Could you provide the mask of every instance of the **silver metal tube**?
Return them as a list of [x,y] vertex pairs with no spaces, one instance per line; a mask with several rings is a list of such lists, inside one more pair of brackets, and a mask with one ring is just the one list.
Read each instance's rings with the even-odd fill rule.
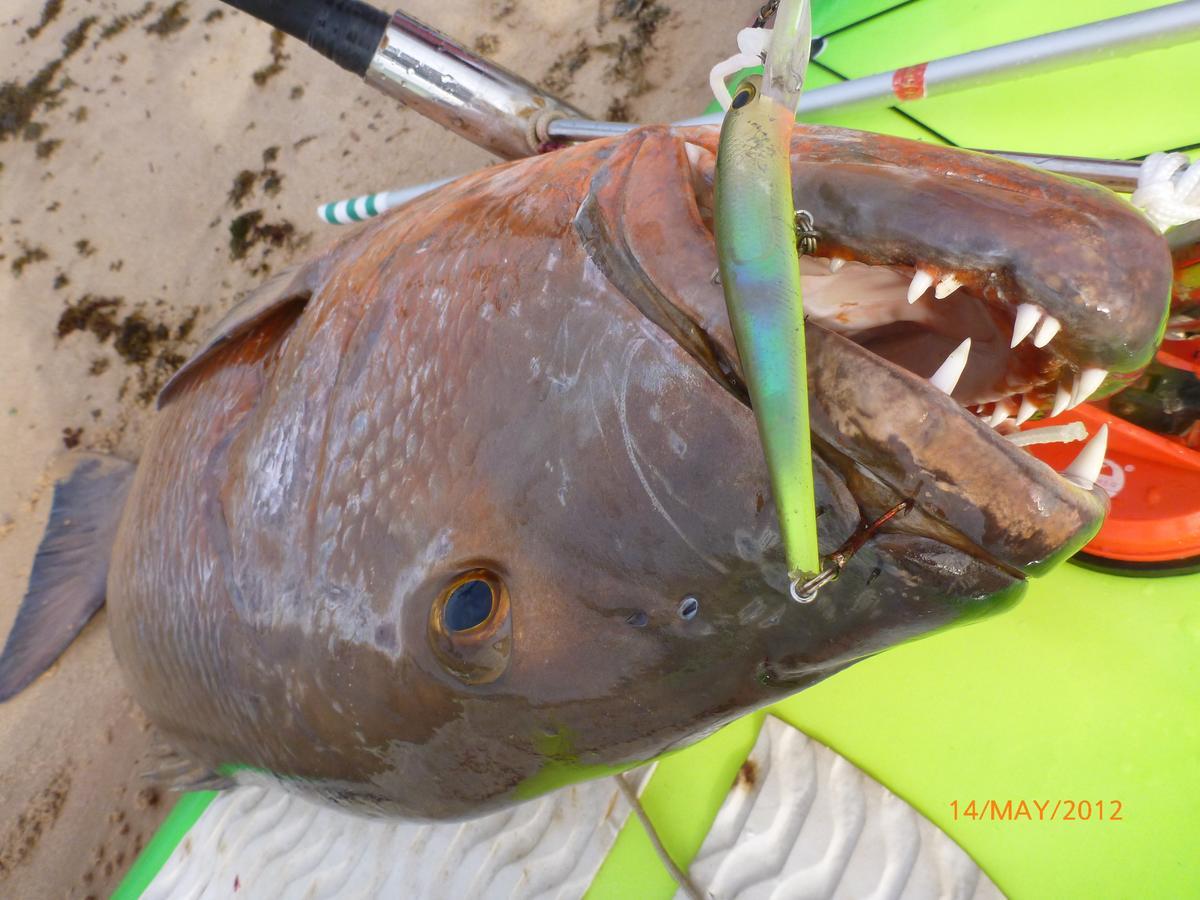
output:
[[[598,140],[602,138],[616,138],[642,126],[632,122],[600,122],[589,119],[556,119],[550,123],[550,136],[557,140]],[[719,115],[711,122],[706,122],[706,125],[717,125],[721,120]],[[676,124],[682,125],[683,121]]]
[[1044,169],[1048,171],[1093,182],[1119,192],[1130,193],[1136,188],[1141,165],[1140,161],[1130,161],[1068,156],[1060,156],[990,150],[982,150],[981,152]]
[[515,75],[474,54],[457,43],[399,11],[391,19],[365,75],[366,82],[412,107],[415,111],[505,159],[521,158],[541,151],[550,139],[547,125],[559,117],[584,118],[584,114]]
[[[578,110],[486,60],[400,11],[391,20],[365,75],[367,82],[463,137],[507,160],[540,152],[550,142],[588,140],[625,134],[637,125],[587,120]],[[1172,44],[1200,36],[1200,0],[1187,1],[985,49],[807,92],[801,100],[800,111],[833,110],[896,104],[906,90],[913,100],[915,71],[922,70],[921,96],[953,91],[1020,74]],[[985,151],[1061,174],[1087,179],[1117,190],[1130,191],[1135,187],[1139,163],[997,151]],[[681,125],[718,123],[720,113],[683,120]]]
[[1026,76],[1083,63],[1115,58],[1182,43],[1200,37],[1200,0],[1186,0],[1168,5],[930,62],[925,72],[926,95],[933,96],[992,83],[1003,78]]
[[549,134],[553,139],[568,141],[584,141],[619,136],[641,126],[635,123],[600,121],[576,118],[560,118],[550,123],[548,127]]
[[[1044,169],[1059,174],[1091,181],[1117,191],[1131,192],[1136,188],[1140,162],[1132,161],[987,150],[981,152]],[[619,136],[639,126],[627,123],[597,122],[564,118],[554,121],[549,128],[550,135],[558,140],[580,141]],[[694,124],[694,120],[676,123],[680,125]]]

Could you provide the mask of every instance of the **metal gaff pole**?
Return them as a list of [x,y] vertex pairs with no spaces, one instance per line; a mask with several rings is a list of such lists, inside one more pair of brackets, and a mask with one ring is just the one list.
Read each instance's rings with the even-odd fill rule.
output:
[[365,75],[367,83],[404,102],[408,106],[459,135],[507,160],[540,153],[554,142],[547,128],[555,119],[585,117],[577,109],[481,57],[400,11],[393,15]]
[[586,119],[585,114],[400,11],[391,16],[360,0],[226,0],[229,5],[248,13],[298,39],[370,84],[457,134],[503,158],[514,159],[541,152],[553,143],[546,126],[556,118]]

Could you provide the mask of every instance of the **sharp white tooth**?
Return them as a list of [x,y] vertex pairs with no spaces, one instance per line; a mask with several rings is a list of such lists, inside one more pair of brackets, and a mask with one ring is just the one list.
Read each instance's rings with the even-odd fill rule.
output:
[[1064,477],[1087,490],[1091,489],[1102,470],[1106,454],[1108,430],[1106,424],[1101,427],[1066,470],[1062,473]]
[[1019,426],[1023,424],[1031,418],[1036,411],[1036,407],[1030,399],[1028,395],[1023,395],[1019,409],[1015,418],[1015,424]]
[[933,385],[947,394],[952,393],[966,365],[971,345],[971,338],[966,338],[947,358],[935,373],[929,379]]
[[1078,375],[1075,381],[1071,402],[1069,408],[1073,408],[1084,402],[1096,391],[1107,375],[1107,371],[1099,368],[1085,368]]
[[909,304],[915,303],[933,283],[933,275],[925,270],[917,269],[910,284],[907,294],[907,299]]
[[1034,337],[1033,342],[1035,347],[1040,348],[1044,347],[1057,334],[1061,328],[1061,324],[1058,320],[1051,316],[1046,316],[1041,323]]
[[1041,310],[1033,304],[1023,303],[1018,306],[1014,322],[1012,338],[1010,344],[1010,348],[1015,348],[1025,339],[1038,323],[1042,315]]
[[829,259],[829,265],[830,271],[835,273],[841,269],[846,263],[846,259],[835,257]]
[[994,428],[1008,419],[1012,414],[1013,410],[1011,404],[1006,400],[1001,400],[995,404],[992,412],[987,420],[988,424]]
[[1050,414],[1050,418],[1057,416],[1067,408],[1071,398],[1071,392],[1067,390],[1064,384],[1060,381],[1057,386],[1055,399]]
[[953,274],[949,274],[942,277],[937,283],[934,289],[934,295],[936,299],[944,299],[961,287],[962,285]]

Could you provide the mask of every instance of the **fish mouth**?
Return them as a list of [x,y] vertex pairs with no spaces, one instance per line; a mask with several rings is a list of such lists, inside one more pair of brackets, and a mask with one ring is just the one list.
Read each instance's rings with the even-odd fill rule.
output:
[[[816,243],[800,261],[808,326],[810,411],[814,450],[842,476],[868,522],[902,500],[914,500],[915,510],[890,528],[938,539],[1019,577],[1037,573],[1071,555],[1095,534],[1107,510],[1107,496],[1094,484],[1104,458],[1103,435],[1088,443],[1067,472],[1058,474],[1012,440],[1020,425],[1114,391],[1148,364],[1165,326],[1172,271],[1166,243],[1139,213],[1103,189],[978,154],[863,133],[798,125],[791,144],[795,205],[811,214]],[[658,296],[652,303],[639,302],[637,289],[624,291],[723,387],[748,404],[719,285],[682,284],[681,269],[690,265],[711,274],[715,268],[712,201],[717,129],[675,131],[677,163],[690,181],[691,209],[678,214],[698,225],[691,239],[658,250],[675,257],[669,266],[654,260],[653,230],[625,218],[623,239]]]
[[914,373],[930,378],[965,339],[970,339],[967,362],[950,393],[962,405],[1003,432],[1041,414],[1053,415],[1124,387],[1149,363],[1165,329],[1172,271],[1167,245],[1138,212],[1098,186],[1054,176],[985,155],[855,132],[810,128],[798,129],[792,147],[795,204],[813,216],[815,244],[801,262],[806,317]]

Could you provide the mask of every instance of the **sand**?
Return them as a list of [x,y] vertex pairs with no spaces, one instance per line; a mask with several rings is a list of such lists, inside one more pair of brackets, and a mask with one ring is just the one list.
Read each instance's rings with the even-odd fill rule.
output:
[[[377,94],[300,44],[217,2],[17,0],[6,4],[0,27],[0,475],[0,638],[8,636],[50,505],[45,473],[56,456],[72,445],[136,458],[151,421],[154,392],[241,292],[343,234],[314,218],[318,202],[469,172],[495,160]],[[0,712],[0,897],[107,896],[175,799],[139,778],[156,737],[122,685],[101,612],[53,669]],[[485,0],[450,4],[418,0],[404,9],[569,99],[590,113],[654,122],[698,112],[708,103],[707,70],[734,49],[734,33],[752,17],[755,5],[705,0],[678,6],[634,0]]]

